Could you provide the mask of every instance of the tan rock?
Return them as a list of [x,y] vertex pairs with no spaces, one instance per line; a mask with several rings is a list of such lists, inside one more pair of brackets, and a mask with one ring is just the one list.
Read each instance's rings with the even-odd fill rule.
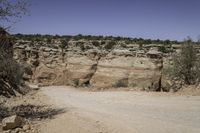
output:
[[[16,51],[19,56],[17,58],[28,58],[27,62],[33,66],[33,74],[31,77],[33,82],[39,84],[43,86],[50,85],[66,85],[81,86],[85,86],[89,85],[93,87],[105,88],[112,87],[137,87],[145,89],[156,90],[155,88],[158,88],[161,76],[161,70],[163,67],[162,53],[158,52],[157,45],[146,45],[141,49],[139,51],[139,46],[135,44],[131,44],[129,47],[134,50],[134,52],[127,48],[117,47],[111,52],[104,50],[97,49],[86,42],[88,47],[92,49],[83,51],[77,50],[78,46],[76,44],[75,40],[68,49],[69,50],[65,50],[65,55],[61,57],[61,49],[56,49],[43,45],[33,50],[39,52],[35,54],[23,53],[23,47],[20,55],[20,50]],[[38,61],[37,65],[33,65],[33,61]],[[24,56],[20,56],[21,54]]]
[[31,129],[30,126],[31,125],[24,125],[23,127],[23,131],[24,129],[26,131]]
[[30,84],[29,86],[31,89],[38,90],[41,88],[37,85]]
[[8,130],[13,129],[19,127],[21,127],[23,122],[23,119],[20,117],[16,115],[12,116],[11,116],[3,119],[2,122],[2,126],[3,130]]
[[96,73],[95,73],[90,82],[93,87],[107,87],[105,88],[114,87],[135,87],[137,86],[143,88],[151,88],[155,85],[153,84],[158,84],[161,76],[161,74],[158,68],[163,63],[161,62],[153,62],[151,59],[143,57],[140,58],[134,57],[115,56],[111,58],[110,59],[106,58],[101,59],[99,62]]

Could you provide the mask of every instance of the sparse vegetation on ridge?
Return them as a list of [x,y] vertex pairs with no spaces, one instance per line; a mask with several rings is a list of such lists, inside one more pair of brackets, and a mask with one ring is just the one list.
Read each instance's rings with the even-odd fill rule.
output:
[[111,41],[115,42],[124,41],[126,45],[127,44],[166,44],[164,45],[173,44],[179,44],[183,43],[179,41],[162,40],[156,39],[158,40],[149,39],[137,38],[123,37],[105,36],[99,36],[85,35],[81,35],[81,34],[73,36],[67,35],[50,35],[32,34],[28,35],[22,34],[14,34],[13,37],[17,40],[22,40],[35,41],[37,42],[47,40],[47,42],[50,42],[50,40],[61,40],[65,39],[77,41],[82,39],[83,40],[89,41],[93,41],[94,45],[96,45],[98,41]]

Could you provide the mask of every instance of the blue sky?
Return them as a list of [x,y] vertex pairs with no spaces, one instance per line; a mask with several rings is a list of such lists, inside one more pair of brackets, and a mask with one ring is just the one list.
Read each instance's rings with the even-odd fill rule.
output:
[[30,7],[30,15],[23,17],[21,21],[15,24],[11,32],[14,33],[21,33],[36,34],[34,33],[46,34],[73,35],[80,34],[89,35],[87,34],[96,35],[111,35],[115,36],[138,37],[155,39],[159,38],[160,39],[182,40],[188,36],[190,36],[194,39],[197,39],[197,36],[200,35],[200,0],[28,0]]

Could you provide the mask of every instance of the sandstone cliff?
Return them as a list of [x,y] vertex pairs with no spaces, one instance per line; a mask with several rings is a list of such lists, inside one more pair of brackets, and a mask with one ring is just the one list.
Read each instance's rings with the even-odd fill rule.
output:
[[89,41],[70,41],[69,47],[63,51],[59,48],[59,43],[53,44],[49,44],[41,42],[39,43],[34,43],[27,41],[21,41],[16,42],[15,49],[15,57],[18,61],[26,66],[28,71],[24,77],[27,81],[43,85],[63,85],[84,86],[92,87],[97,88],[106,88],[115,87],[113,88],[124,87],[139,88],[148,90],[159,91],[162,87],[162,68],[169,63],[169,54],[164,54],[158,50],[160,46],[158,45],[146,45],[142,48],[136,44],[130,44],[125,47],[120,44],[116,44],[112,49],[105,49],[103,46],[99,47],[95,46]]

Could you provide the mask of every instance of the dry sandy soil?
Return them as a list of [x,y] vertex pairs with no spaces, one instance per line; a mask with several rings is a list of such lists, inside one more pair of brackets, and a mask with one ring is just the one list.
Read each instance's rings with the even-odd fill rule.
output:
[[45,95],[45,99],[49,103],[58,108],[64,108],[66,112],[57,116],[53,119],[44,121],[41,125],[39,131],[41,133],[200,133],[200,96],[183,96],[142,92],[109,91],[99,92],[92,92],[73,89],[72,87],[46,87],[41,89],[39,93]]

